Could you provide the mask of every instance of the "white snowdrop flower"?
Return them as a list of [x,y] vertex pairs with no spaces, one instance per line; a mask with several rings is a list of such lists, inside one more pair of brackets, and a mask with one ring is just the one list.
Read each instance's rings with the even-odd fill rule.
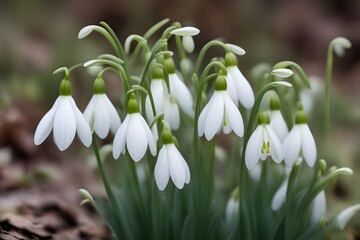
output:
[[191,117],[195,116],[194,115],[193,106],[194,101],[190,91],[185,84],[180,78],[178,74],[176,73],[174,61],[173,62],[172,58],[167,58],[165,61],[165,68],[167,69],[169,78],[169,82],[170,92],[175,98],[181,110],[186,114]]
[[230,51],[237,55],[242,56],[240,55],[245,55],[246,53],[246,51],[244,49],[237,45],[229,43],[224,44],[230,49]]
[[194,42],[193,37],[194,36],[200,33],[200,30],[194,27],[181,27],[183,28],[179,28],[172,31],[170,33],[174,35],[182,36],[182,43],[184,48],[188,53],[192,53],[194,50],[195,46]]
[[163,191],[166,187],[170,178],[178,189],[182,189],[186,183],[187,185],[190,181],[190,173],[189,168],[185,160],[174,144],[173,137],[169,129],[165,127],[162,133],[162,139],[164,144],[162,148],[160,149],[156,163],[154,175],[155,175],[155,180],[159,190]]
[[339,57],[343,57],[345,54],[345,49],[347,49],[351,48],[352,44],[351,43],[347,38],[342,37],[338,37],[334,39],[333,39],[331,43],[333,46],[333,50],[335,54]]
[[347,224],[355,214],[356,212],[360,210],[360,204],[359,204],[352,206],[344,210],[336,217],[335,222],[335,223],[340,230],[344,230],[344,229]]
[[274,211],[278,211],[282,206],[285,203],[287,190],[288,184],[288,176],[283,182],[275,193],[272,199],[271,206],[272,210]]
[[320,192],[314,199],[311,206],[311,222],[314,224],[318,224],[320,221],[322,217],[326,216],[326,199],[325,192],[324,190]]
[[258,115],[258,125],[257,127],[250,137],[246,147],[245,154],[245,162],[248,169],[254,168],[258,163],[259,159],[265,160],[270,155],[276,163],[280,163],[284,157],[284,152],[280,141],[270,125],[270,119],[267,113],[263,112]]
[[84,118],[88,121],[89,125],[93,116],[93,124],[95,133],[100,137],[98,138],[104,139],[108,134],[110,130],[114,135],[121,123],[120,118],[115,108],[105,93],[105,87],[104,80],[99,76],[94,82],[94,94],[87,106],[84,112]]
[[122,124],[120,126],[115,135],[113,145],[113,156],[116,160],[120,155],[120,153],[126,153],[125,144],[132,159],[137,162],[141,160],[145,154],[148,147],[149,146],[150,153],[154,156],[156,155],[156,142],[154,137],[150,129],[145,120],[139,112],[139,107],[135,96],[131,95],[128,104],[128,113]]
[[166,101],[165,99],[163,110],[164,116],[164,120],[169,124],[170,128],[170,129],[177,130],[180,126],[180,115],[179,108],[175,99],[172,95],[168,95]]
[[205,106],[200,115],[198,121],[198,132],[199,136],[205,135],[206,139],[208,140],[212,139],[215,135],[222,128],[225,134],[229,133],[233,130],[238,137],[242,137],[244,132],[244,128],[242,116],[226,90],[227,88],[226,80],[223,75],[219,75],[216,80],[215,87],[215,91],[209,101]]
[[287,78],[293,75],[294,73],[291,69],[283,68],[278,68],[280,69],[276,69],[272,70],[271,75],[273,75],[280,78]]
[[284,156],[284,160],[287,167],[292,167],[293,163],[300,157],[304,158],[304,159],[309,167],[314,167],[317,155],[317,150],[315,141],[311,132],[306,122],[306,115],[302,109],[297,112],[295,120],[295,124],[285,139],[283,143],[283,147],[285,151]]
[[[240,71],[238,67],[237,66],[238,63],[237,58],[234,53],[230,52],[228,52],[225,56],[225,64],[227,68],[228,73],[227,77],[228,83],[228,89],[230,96],[233,96],[232,99],[236,104],[238,100],[245,108],[249,109],[253,106],[255,99],[253,91],[249,83]],[[235,88],[236,96],[234,96],[233,95],[232,91],[230,88],[232,84]],[[231,79],[233,83],[230,83]]]
[[84,27],[79,31],[78,36],[79,37],[77,38],[82,39],[86,37],[91,33],[94,31],[100,31],[104,30],[103,28],[96,25],[89,25]]
[[35,132],[34,139],[34,143],[37,145],[41,144],[48,136],[53,128],[54,141],[60,151],[65,151],[73,141],[76,131],[83,144],[87,147],[91,146],[92,138],[90,127],[86,120],[78,108],[71,95],[70,79],[66,78],[60,83],[60,96],[56,100],[52,107],[40,121]]
[[238,214],[239,210],[239,188],[235,188],[237,189],[234,189],[231,195],[231,197],[228,201],[226,207],[225,213],[225,217],[227,224],[229,224],[233,222],[236,218]]
[[280,108],[280,102],[277,96],[278,95],[273,95],[270,99],[270,115],[269,113],[270,119],[270,125],[273,130],[278,137],[281,143],[282,142],[283,142],[287,135],[288,135],[289,131],[287,127],[286,123],[282,115]]

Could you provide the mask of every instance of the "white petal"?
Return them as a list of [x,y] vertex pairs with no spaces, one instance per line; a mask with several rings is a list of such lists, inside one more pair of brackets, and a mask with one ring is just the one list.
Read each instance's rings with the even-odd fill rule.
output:
[[95,99],[95,95],[93,95],[83,113],[83,114],[88,123],[90,123],[92,114],[93,114]]
[[125,145],[126,135],[128,127],[130,120],[130,115],[127,115],[122,124],[121,124],[114,137],[113,146],[113,155],[114,159],[118,159],[120,155],[121,151],[122,153],[125,148]]
[[360,210],[360,204],[359,204],[352,206],[344,210],[337,216],[335,221],[337,226],[341,229],[339,230],[343,230],[347,224],[349,222],[356,212]]
[[39,123],[35,132],[34,139],[34,143],[37,145],[41,144],[47,138],[51,131],[53,127],[54,120],[55,114],[59,105],[60,97],[58,97],[52,107],[44,116]]
[[270,152],[271,156],[276,163],[280,163],[283,159],[284,157],[284,152],[283,147],[280,141],[272,129],[270,125],[265,125],[265,126],[268,136],[270,144]]
[[237,55],[245,55],[246,53],[246,51],[244,49],[237,45],[229,43],[226,43],[226,45],[230,50],[231,51]]
[[157,113],[159,113],[163,111],[163,106],[165,98],[168,94],[168,89],[167,91],[166,83],[161,79],[153,79],[151,82],[151,90],[154,102],[155,108]]
[[159,190],[163,191],[167,185],[170,177],[169,167],[168,162],[166,145],[165,145],[160,149],[159,153],[155,167],[154,174],[156,183],[159,189]]
[[246,147],[245,158],[245,162],[248,169],[250,169],[254,168],[257,164],[259,160],[261,152],[262,144],[262,127],[263,126],[259,125],[258,126],[255,130],[250,137]]
[[195,44],[193,38],[194,37],[188,36],[183,36],[182,38],[182,42],[184,50],[189,53],[192,53],[193,52],[195,48]]
[[96,98],[94,102],[94,129],[95,133],[100,137],[98,138],[104,139],[108,135],[110,128],[110,120],[105,101],[103,101],[102,94],[96,94],[94,97]]
[[130,114],[130,121],[128,127],[128,129],[126,135],[126,142],[128,151],[132,159],[136,162],[140,161],[145,154],[147,149],[148,141],[143,124],[142,125],[141,117],[140,113],[132,113],[134,114]]
[[291,76],[295,73],[291,70],[286,68],[278,68],[280,69],[276,69],[271,72],[271,76],[272,75],[282,78],[286,78]]
[[170,175],[172,179],[172,180],[177,188],[182,189],[185,183],[185,171],[183,163],[184,160],[181,155],[178,151],[174,144],[169,144],[167,145],[167,149],[169,164]]
[[238,105],[238,100],[239,102],[237,95],[236,87],[234,83],[234,80],[231,75],[229,71],[228,72],[226,77],[227,87],[227,91],[232,100],[235,104],[237,107]]
[[307,163],[309,167],[313,167],[315,164],[316,159],[317,155],[317,150],[315,141],[311,132],[307,124],[302,124],[300,125],[301,139],[302,151],[304,158]]
[[223,93],[225,108],[225,114],[227,118],[228,124],[230,124],[230,125],[232,129],[235,133],[237,135],[240,137],[242,137],[244,133],[244,129],[243,120],[241,115],[240,112],[236,106],[232,101],[226,91]]
[[[156,156],[157,150],[155,137],[154,136],[148,125],[143,117],[140,114],[140,120],[145,131],[147,137],[150,153],[154,156]],[[155,127],[156,133],[157,131],[156,123],[153,128]]]
[[198,135],[201,137],[204,133],[205,122],[208,109],[209,109],[209,103],[207,103],[201,112],[199,116],[198,123]]
[[237,96],[240,102],[244,107],[248,109],[252,108],[254,101],[255,100],[253,91],[249,83],[245,78],[236,65],[231,67],[228,67],[228,71],[230,71],[230,75],[232,76],[237,93]]
[[274,195],[271,203],[271,207],[273,211],[278,211],[284,203],[286,199],[286,195],[288,183],[288,179],[286,179],[279,188]]
[[188,115],[188,116],[192,117],[194,116],[194,112],[192,108],[193,106],[193,98],[190,91],[185,84],[176,73],[172,74],[169,74],[169,78],[170,90],[172,95],[175,96],[176,100],[180,107],[182,111]]
[[300,154],[301,140],[301,136],[300,129],[298,125],[295,125],[289,133],[287,137],[285,139],[283,144],[284,154],[284,160],[287,167],[292,167],[293,163],[297,160]]
[[257,164],[254,168],[250,169],[249,170],[249,175],[252,180],[256,182],[259,182],[261,175],[262,170],[261,165],[262,164]]
[[106,108],[107,108],[110,120],[110,128],[112,133],[116,133],[116,132],[119,127],[121,123],[121,120],[118,113],[116,109],[107,96],[105,94],[104,99],[104,100],[106,104]]
[[170,33],[174,35],[185,36],[192,36],[196,35],[200,33],[200,30],[194,27],[187,26],[189,27],[184,27],[176,29],[170,32]]
[[75,102],[71,96],[70,101],[71,105],[73,110],[76,121],[76,127],[77,133],[80,139],[85,146],[88,147],[91,145],[92,141],[92,135],[91,130],[89,124],[86,120],[81,112],[77,107]]
[[94,25],[89,25],[84,27],[79,31],[78,36],[79,37],[77,38],[82,39],[89,35],[94,29],[99,28],[101,27]]
[[60,150],[63,151],[69,147],[73,140],[75,136],[76,130],[76,121],[72,107],[70,101],[70,96],[60,96],[59,105],[55,114],[54,121],[54,127],[53,129],[55,142]]
[[[152,108],[149,96],[146,96],[145,103],[145,111],[147,120],[150,122],[154,119],[153,109]],[[160,113],[156,110],[156,106],[155,109],[156,113]]]
[[282,115],[280,110],[270,111],[270,125],[281,142],[283,142],[289,132],[285,121]]
[[312,203],[311,218],[311,222],[314,224],[318,224],[321,218],[321,217],[326,216],[326,198],[324,190],[323,190],[316,196]]
[[206,139],[208,140],[212,139],[218,130],[222,125],[223,124],[224,110],[224,102],[221,91],[215,91],[209,102],[209,108],[205,117],[205,123],[204,130]]
[[170,127],[172,130],[176,130],[179,128],[180,124],[180,115],[178,105],[174,102],[172,102],[177,100],[173,99],[170,99],[170,97],[165,101],[164,108],[164,120],[169,123]]

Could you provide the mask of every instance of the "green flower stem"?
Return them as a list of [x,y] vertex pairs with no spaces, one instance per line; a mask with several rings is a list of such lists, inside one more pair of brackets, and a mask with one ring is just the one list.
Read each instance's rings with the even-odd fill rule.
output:
[[[102,180],[108,197],[109,197],[110,203],[112,207],[116,212],[116,216],[121,216],[121,211],[117,201],[113,192],[110,184],[105,172],[96,141],[95,135],[93,134],[92,146],[97,162],[97,163]],[[126,234],[128,239],[133,239],[132,235],[129,229],[128,223],[126,220],[120,222],[125,225],[125,229],[127,230]]]
[[194,71],[197,75],[199,73],[200,67],[204,57],[209,48],[213,47],[214,46],[219,46],[223,48],[226,52],[230,52],[229,48],[222,42],[218,40],[213,40],[204,45],[199,54],[196,62]]
[[325,93],[324,112],[324,127],[323,132],[324,130],[324,134],[326,137],[329,133],[330,123],[330,97],[332,77],[333,63],[333,44],[330,44],[328,48],[327,55],[326,69],[325,82]]
[[[179,55],[180,62],[186,58],[186,55],[181,41],[181,37],[177,35],[176,34],[175,38],[178,51]],[[185,70],[182,67],[182,65],[180,65],[181,69],[181,72],[183,79],[187,79],[186,78]]]
[[167,19],[164,19],[154,25],[148,30],[147,31],[143,36],[143,37],[147,40],[156,32],[167,23],[171,20],[169,18],[165,18]]

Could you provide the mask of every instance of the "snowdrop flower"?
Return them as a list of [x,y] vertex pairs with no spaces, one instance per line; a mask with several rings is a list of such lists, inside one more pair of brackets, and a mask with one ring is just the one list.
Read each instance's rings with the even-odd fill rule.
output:
[[78,108],[75,102],[71,96],[71,89],[69,77],[65,77],[60,84],[60,93],[53,106],[40,121],[35,132],[34,139],[34,143],[37,145],[41,144],[48,136],[53,128],[54,141],[60,151],[65,151],[73,141],[76,131],[83,144],[87,147],[91,146],[92,138],[90,127],[86,120]]
[[287,177],[283,182],[275,193],[272,199],[271,205],[271,209],[274,211],[278,211],[282,206],[285,203],[287,190],[288,184],[288,175]]
[[182,189],[186,183],[187,185],[190,181],[190,173],[189,168],[185,160],[180,153],[176,147],[174,143],[173,137],[169,129],[165,127],[162,133],[162,139],[164,144],[162,148],[160,149],[155,167],[155,180],[159,190],[163,191],[166,187],[170,178],[178,189]]
[[270,115],[270,125],[281,142],[283,142],[289,132],[285,121],[282,115],[280,108],[280,103],[279,99],[277,95],[273,95],[270,99],[270,112],[269,117]]
[[267,113],[263,112],[258,115],[258,125],[257,127],[250,137],[245,151],[245,162],[248,169],[254,168],[258,163],[259,159],[265,160],[270,155],[275,162],[279,163],[283,160],[284,156],[282,145],[276,134],[274,132],[270,125],[270,119]]
[[237,216],[239,209],[239,188],[235,188],[237,189],[234,189],[231,195],[231,197],[228,201],[226,207],[225,213],[225,217],[227,224],[229,224],[234,221]]
[[215,91],[209,101],[204,108],[200,114],[198,122],[198,132],[199,136],[205,135],[206,139],[208,140],[212,139],[217,132],[223,128],[223,132],[226,134],[231,132],[233,130],[238,137],[242,137],[244,132],[243,120],[241,115],[238,109],[234,103],[231,99],[227,91],[226,92],[227,86],[225,76],[219,74],[216,80],[215,87]]
[[114,135],[120,125],[121,121],[119,116],[115,108],[105,93],[105,86],[104,81],[102,77],[98,77],[94,82],[94,94],[87,106],[84,112],[84,116],[86,120],[90,123],[93,115],[94,132],[100,137],[98,138],[104,139],[108,134],[110,130]]
[[139,108],[138,103],[134,95],[131,95],[128,104],[128,113],[124,121],[120,126],[115,135],[113,145],[113,156],[115,160],[120,156],[120,152],[124,154],[126,150],[125,145],[127,146],[127,149],[132,159],[137,162],[141,160],[145,154],[148,147],[149,146],[150,153],[154,156],[156,155],[156,142],[154,137],[150,129],[145,120],[139,112]]
[[179,28],[172,31],[170,33],[174,35],[182,36],[182,43],[184,48],[188,53],[192,53],[194,50],[195,46],[194,42],[193,37],[194,36],[200,33],[200,30],[194,27],[181,27],[183,28]]
[[323,190],[315,197],[312,203],[311,210],[311,222],[314,224],[318,224],[323,216],[326,216],[326,198],[324,190]]
[[231,97],[235,104],[239,101],[244,107],[248,109],[252,108],[255,100],[253,91],[249,83],[242,74],[237,66],[238,62],[237,58],[234,53],[228,52],[225,56],[225,64],[227,68],[228,73],[227,74],[228,91]]
[[180,78],[178,74],[176,73],[175,66],[174,62],[172,58],[167,58],[165,61],[165,68],[167,69],[169,78],[169,82],[170,92],[175,98],[182,111],[189,116],[192,117],[194,116],[193,105],[193,98],[190,91],[185,84]]
[[315,164],[317,154],[317,150],[314,138],[306,122],[307,120],[306,115],[300,105],[300,110],[296,113],[295,124],[283,142],[283,146],[285,151],[284,156],[284,160],[287,167],[292,167],[293,163],[300,157],[304,159],[309,167],[313,167]]
[[352,206],[344,210],[336,217],[335,222],[335,223],[340,230],[344,230],[344,229],[347,224],[355,214],[356,212],[360,210],[360,204],[359,204]]

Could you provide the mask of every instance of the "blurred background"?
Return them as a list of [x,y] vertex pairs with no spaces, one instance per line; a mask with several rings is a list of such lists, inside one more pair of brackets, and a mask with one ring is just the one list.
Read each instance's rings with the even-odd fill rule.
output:
[[[250,82],[254,84],[249,76],[252,67],[263,62],[274,64],[280,61],[289,60],[299,63],[308,75],[316,75],[323,83],[328,43],[336,36],[347,37],[353,44],[343,58],[334,57],[332,117],[330,141],[321,152],[329,165],[346,166],[354,168],[354,177],[342,178],[328,189],[329,217],[333,216],[345,207],[360,201],[360,65],[360,0],[278,0],[270,1],[248,0],[177,0],[173,1],[159,0],[102,0],[24,1],[15,0],[0,2],[0,218],[0,229],[6,224],[15,226],[19,221],[5,214],[19,208],[19,203],[26,203],[31,207],[20,210],[22,216],[42,216],[44,224],[57,216],[66,216],[73,221],[55,222],[50,227],[56,232],[61,228],[71,236],[74,226],[82,225],[82,235],[88,231],[88,226],[96,226],[98,219],[85,220],[90,213],[77,210],[79,199],[75,191],[81,187],[88,187],[101,194],[102,189],[94,175],[81,172],[81,162],[74,159],[75,148],[60,154],[50,139],[38,148],[33,145],[33,134],[38,121],[51,106],[58,95],[58,85],[62,77],[51,74],[55,69],[87,61],[104,52],[111,52],[111,46],[97,34],[79,41],[76,35],[83,26],[105,21],[114,29],[122,42],[131,33],[142,34],[154,24],[164,18],[200,28],[201,32],[195,39],[197,52],[209,40],[221,37],[244,48],[247,53],[239,59],[239,66]],[[83,110],[92,93],[91,89],[93,78],[82,71],[74,71],[73,94],[79,107]],[[359,239],[360,217],[356,218],[348,234],[341,236],[350,239]],[[39,194],[45,194],[48,198],[46,208],[38,202]],[[108,233],[102,227],[90,236],[104,236]],[[216,50],[209,57],[223,53]],[[322,125],[312,118],[316,127]],[[34,231],[40,236],[48,233]],[[68,209],[69,204],[74,208]]]

